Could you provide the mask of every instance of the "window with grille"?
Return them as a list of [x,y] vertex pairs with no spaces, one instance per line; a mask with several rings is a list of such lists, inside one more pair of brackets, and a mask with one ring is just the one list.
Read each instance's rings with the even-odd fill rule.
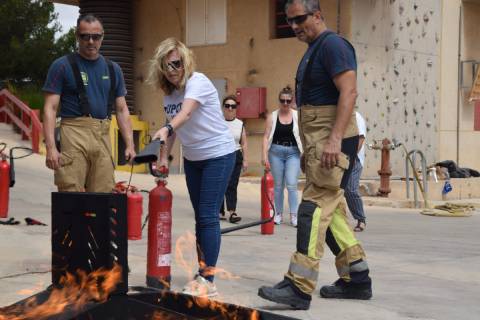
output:
[[286,0],[273,0],[273,6],[272,4],[273,12],[273,32],[272,37],[277,39],[281,38],[285,38],[296,37],[293,31],[286,21],[286,16],[284,8],[285,8]]

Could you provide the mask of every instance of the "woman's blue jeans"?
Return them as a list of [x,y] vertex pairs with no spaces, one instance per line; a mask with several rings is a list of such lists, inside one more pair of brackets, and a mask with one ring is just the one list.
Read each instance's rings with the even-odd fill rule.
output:
[[276,213],[279,214],[283,214],[284,192],[285,184],[288,192],[288,200],[290,213],[296,214],[298,209],[298,192],[297,194],[298,179],[300,172],[300,153],[298,147],[277,145],[278,144],[272,144],[269,150],[268,156],[274,181],[274,193]]
[[234,166],[235,158],[235,152],[227,155],[211,159],[196,161],[190,161],[184,158],[184,166],[187,186],[194,211],[195,212],[197,251],[200,268],[198,273],[203,276],[208,280],[213,281],[214,277],[212,273],[216,265],[219,254],[221,241],[219,217],[220,207]]

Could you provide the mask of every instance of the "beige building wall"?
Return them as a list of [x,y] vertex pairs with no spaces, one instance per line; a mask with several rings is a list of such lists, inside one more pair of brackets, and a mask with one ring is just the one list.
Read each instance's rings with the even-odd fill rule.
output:
[[[480,16],[480,1],[476,0],[465,1],[457,0],[443,0],[443,10],[441,46],[441,96],[439,129],[438,138],[439,142],[438,155],[438,160],[454,160],[461,166],[480,170],[480,158],[475,155],[479,145],[480,133],[473,130],[474,126],[474,105],[468,101],[473,75],[471,71],[472,64],[465,61],[471,60],[480,62],[480,45],[478,41],[478,34],[480,30],[478,23]],[[463,63],[463,77],[459,79],[459,58]],[[463,87],[459,91],[459,80]],[[459,44],[460,46],[460,59],[459,56]]]
[[457,153],[457,129],[458,81],[458,76],[459,32],[461,0],[443,0],[442,5],[441,51],[441,89],[440,110],[438,140],[439,141],[438,156],[438,160],[445,160],[450,159],[456,161]]
[[[471,72],[472,63],[464,63],[463,87],[461,91],[460,108],[460,113],[459,142],[458,147],[459,151],[458,160],[460,166],[480,170],[480,157],[477,156],[480,144],[480,131],[474,131],[474,103],[468,101],[472,83],[471,81],[474,75]],[[480,27],[479,23],[480,17],[480,0],[463,1],[462,19],[461,58],[462,61],[475,61],[480,64],[480,44],[479,39]]]
[[[279,39],[272,39],[272,31],[273,1],[265,0],[227,0],[227,40],[225,44],[192,47],[197,59],[198,71],[205,73],[211,79],[226,79],[226,93],[235,93],[236,88],[250,86],[267,87],[267,107],[270,112],[277,108],[278,91],[287,84],[293,87],[297,65],[307,46],[295,38]],[[153,55],[156,45],[167,37],[177,37],[183,41],[186,39],[185,30],[186,1],[153,0],[134,1],[135,27],[134,34],[136,59],[135,64],[137,80],[135,84],[136,94],[136,105],[141,118],[149,123],[152,133],[164,123],[161,93],[154,90],[145,83],[148,67],[148,61]],[[248,156],[250,164],[248,174],[258,174],[262,172],[261,162],[261,146],[264,129],[264,119],[245,119],[248,136],[249,151]],[[341,32],[348,35],[350,27],[350,0],[341,2],[340,8],[336,0],[323,0],[321,4],[327,23],[331,29],[337,30],[337,23]],[[172,164],[173,171],[179,167],[179,147],[175,146],[174,153],[175,158]],[[337,21],[337,13],[340,9],[341,19]]]

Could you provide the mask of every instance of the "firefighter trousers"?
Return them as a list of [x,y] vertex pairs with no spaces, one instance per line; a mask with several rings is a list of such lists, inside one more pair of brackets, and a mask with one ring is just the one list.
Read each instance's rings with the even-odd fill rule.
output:
[[355,114],[353,114],[345,132],[342,144],[342,151],[337,165],[332,169],[321,168],[320,164],[324,145],[330,134],[335,121],[336,113],[336,106],[315,106],[305,105],[300,108],[299,116],[300,122],[300,134],[304,148],[306,182],[301,203],[298,212],[297,241],[297,251],[292,255],[288,272],[284,275],[299,289],[310,296],[316,288],[320,259],[323,255],[325,242],[335,256],[336,266],[339,277],[350,283],[370,283],[369,272],[364,251],[349,225],[343,192],[343,188],[346,184],[356,155],[359,137],[356,123]]
[[61,158],[61,167],[54,172],[55,184],[60,192],[111,192],[114,187],[114,164],[111,153],[109,130],[110,126],[110,120],[106,119],[102,120],[89,117],[79,117],[62,119],[60,126]]

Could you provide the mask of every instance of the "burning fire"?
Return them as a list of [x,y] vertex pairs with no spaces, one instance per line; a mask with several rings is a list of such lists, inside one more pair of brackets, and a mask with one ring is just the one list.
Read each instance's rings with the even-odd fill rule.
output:
[[224,269],[216,267],[214,268],[206,268],[205,262],[203,261],[198,262],[197,255],[202,255],[201,250],[197,247],[196,238],[192,233],[188,231],[177,239],[175,247],[175,256],[176,264],[182,268],[187,274],[189,278],[193,279],[194,275],[196,274],[199,267],[198,264],[200,264],[200,269],[209,269],[206,271],[206,275],[214,275],[219,278],[228,280],[233,279],[239,279],[239,277],[234,275],[228,271]]
[[114,291],[122,276],[122,268],[117,264],[110,270],[102,268],[88,274],[81,270],[78,270],[76,275],[67,273],[65,277],[62,278],[60,282],[63,288],[54,288],[45,302],[39,304],[35,297],[30,298],[22,305],[9,308],[0,309],[0,320],[25,320],[30,319],[41,320],[62,313],[66,308],[74,310],[79,310],[91,301],[102,302],[106,301],[110,293]]
[[32,288],[19,290],[17,293],[18,295],[29,296],[35,294],[35,293],[40,291],[45,287],[45,283],[42,281],[38,283]]
[[[204,261],[198,262],[197,255],[202,255],[197,245],[195,236],[191,232],[187,232],[177,239],[175,247],[175,256],[176,264],[182,268],[187,274],[189,278],[193,279],[194,275],[196,274],[200,264],[200,269],[207,269]],[[187,301],[187,307],[190,308],[199,307],[205,309],[209,309],[222,316],[221,319],[240,319],[239,310],[221,302],[209,299],[205,296],[192,296],[192,299]],[[229,280],[234,279],[238,279],[241,277],[236,276],[224,269],[216,267],[215,268],[211,268],[206,271],[206,275],[214,275],[219,278]],[[152,320],[171,319],[159,312],[156,312],[152,318]],[[256,320],[260,319],[260,314],[254,309],[250,315],[250,320]]]

